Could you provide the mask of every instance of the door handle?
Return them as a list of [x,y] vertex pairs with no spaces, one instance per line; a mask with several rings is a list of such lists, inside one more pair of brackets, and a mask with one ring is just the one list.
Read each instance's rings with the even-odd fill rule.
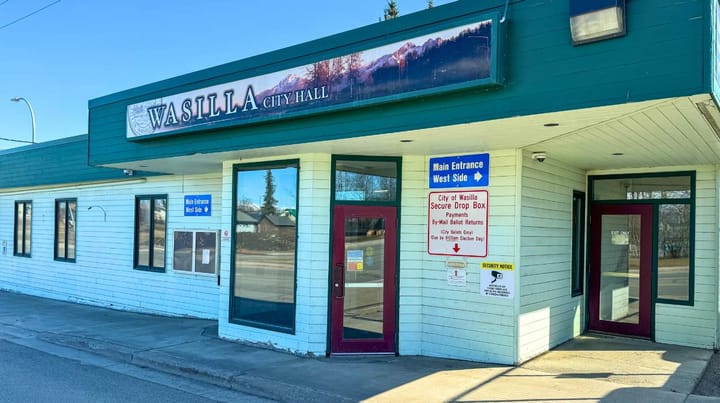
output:
[[344,263],[337,263],[335,266],[333,284],[333,288],[335,297],[340,299],[344,298]]

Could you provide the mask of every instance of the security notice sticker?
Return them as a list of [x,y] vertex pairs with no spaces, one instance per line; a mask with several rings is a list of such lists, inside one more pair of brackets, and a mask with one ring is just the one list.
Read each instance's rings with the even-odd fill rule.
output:
[[346,250],[346,263],[348,271],[363,271],[364,257],[363,250]]
[[487,256],[488,214],[488,192],[484,189],[474,191],[459,191],[433,192],[429,193],[428,210],[428,254],[433,255],[483,257]]
[[512,298],[514,294],[514,265],[510,263],[481,262],[481,267],[480,280],[481,294],[484,296],[490,296],[508,298]]

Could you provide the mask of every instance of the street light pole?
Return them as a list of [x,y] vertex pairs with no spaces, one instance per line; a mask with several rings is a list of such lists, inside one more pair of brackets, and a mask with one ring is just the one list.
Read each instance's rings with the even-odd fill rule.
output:
[[36,127],[35,116],[34,111],[31,104],[26,98],[22,97],[15,97],[10,99],[13,102],[18,102],[22,101],[25,102],[28,107],[30,111],[32,123],[32,144],[36,144]]

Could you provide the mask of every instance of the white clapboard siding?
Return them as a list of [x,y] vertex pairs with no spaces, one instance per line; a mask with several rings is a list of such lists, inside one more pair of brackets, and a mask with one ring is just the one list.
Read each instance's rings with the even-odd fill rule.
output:
[[[176,272],[172,270],[173,229],[198,229],[219,230],[221,221],[221,176],[219,172],[211,175],[154,177],[106,184],[78,185],[39,190],[0,194],[0,226],[0,240],[6,247],[0,256],[0,289],[59,299],[136,311],[209,318],[217,318],[218,285],[216,276]],[[164,273],[133,270],[135,195],[168,194],[168,206],[166,244],[166,269]],[[77,198],[76,263],[54,261],[54,201],[63,198]],[[32,237],[31,258],[13,256],[14,203],[18,200],[32,200]],[[212,215],[208,217],[184,217],[183,197],[188,194],[212,194]]]
[[[480,294],[480,262],[485,261],[515,263],[516,189],[516,152],[512,150],[490,152],[490,174],[488,190],[489,219],[488,258],[467,258],[467,287],[449,286],[447,280],[446,257],[427,255],[427,231],[429,158],[405,157],[403,176],[403,196],[401,242],[400,353],[415,354],[488,362],[510,364],[514,363],[515,345],[515,298],[485,297]],[[423,193],[415,192],[414,186],[422,186]],[[406,225],[407,221],[422,223],[414,226]],[[404,304],[411,305],[406,312]]]
[[[219,333],[222,338],[262,344],[274,348],[304,355],[322,355],[326,354],[328,323],[327,307],[328,303],[328,290],[330,219],[330,188],[331,156],[327,154],[305,154],[278,157],[277,160],[300,159],[297,228],[298,232],[296,281],[297,285],[296,300],[296,327],[293,335],[229,323],[225,320],[219,320]],[[230,228],[230,218],[232,213],[233,175],[233,164],[238,162],[226,161],[223,170],[223,215],[226,220],[224,227]],[[221,263],[221,276],[224,284],[229,284],[231,255],[229,241],[224,241]],[[219,317],[229,318],[229,286],[221,289],[220,296]],[[272,160],[243,160],[242,163],[259,162],[268,162]]]
[[584,310],[584,297],[571,297],[571,270],[572,210],[573,190],[584,191],[586,186],[585,172],[565,165],[551,158],[542,163],[531,158],[531,154],[527,151],[522,154],[520,261],[519,273],[520,277],[520,311],[518,321],[518,362],[523,362],[544,352],[557,345],[578,335],[582,330]]

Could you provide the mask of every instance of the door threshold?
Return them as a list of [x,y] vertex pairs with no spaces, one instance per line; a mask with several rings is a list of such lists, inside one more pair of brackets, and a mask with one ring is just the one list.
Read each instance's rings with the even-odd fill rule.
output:
[[329,357],[356,357],[377,356],[396,356],[397,354],[393,352],[355,352],[351,353],[330,353]]
[[621,334],[617,333],[605,332],[598,330],[589,330],[582,334],[588,336],[601,336],[618,338],[625,339],[629,339],[642,340],[652,342],[656,341],[652,338],[644,337],[643,336],[631,335]]

